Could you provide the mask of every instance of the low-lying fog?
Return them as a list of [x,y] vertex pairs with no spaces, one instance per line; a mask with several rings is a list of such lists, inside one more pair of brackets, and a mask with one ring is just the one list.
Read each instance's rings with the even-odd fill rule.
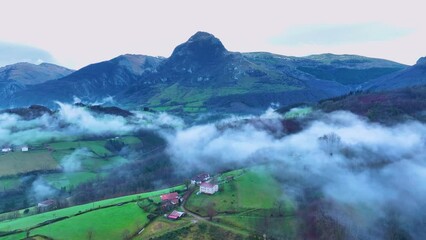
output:
[[[399,227],[415,239],[426,239],[426,221],[424,210],[426,206],[426,126],[418,122],[406,122],[391,126],[385,126],[370,122],[348,112],[336,112],[329,114],[317,113],[315,119],[304,122],[302,131],[285,135],[282,123],[282,116],[270,111],[259,117],[251,116],[251,123],[233,124],[247,118],[235,117],[208,124],[186,126],[181,118],[164,113],[153,113],[135,112],[135,116],[128,118],[106,115],[95,114],[80,107],[59,103],[59,110],[57,114],[28,121],[22,120],[18,116],[9,114],[0,114],[0,145],[9,144],[16,145],[86,134],[97,135],[115,134],[124,135],[142,129],[150,129],[157,132],[165,138],[168,144],[167,151],[177,169],[187,171],[192,169],[212,171],[230,166],[237,167],[245,167],[260,164],[270,166],[280,179],[284,192],[289,195],[297,202],[306,197],[303,189],[315,189],[322,200],[332,203],[324,211],[343,226],[354,238],[367,239],[384,238],[382,225],[376,224],[381,220],[392,217]],[[73,159],[81,153],[77,152],[62,161],[67,171],[73,171],[79,168],[79,163]],[[256,126],[255,122],[267,120],[268,129]],[[40,180],[34,191],[41,191],[44,183]],[[275,125],[274,130],[283,133],[271,132],[271,126]]]

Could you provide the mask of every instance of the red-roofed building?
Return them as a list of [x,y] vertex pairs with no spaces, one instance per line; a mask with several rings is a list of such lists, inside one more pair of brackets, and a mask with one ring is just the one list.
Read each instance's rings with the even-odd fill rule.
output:
[[172,192],[172,193],[161,195],[161,201],[164,202],[172,202],[170,203],[175,204],[179,203],[179,200],[180,198],[177,192]]
[[214,184],[206,182],[202,183],[201,182],[200,188],[200,192],[202,193],[213,194],[217,192],[219,188],[218,185],[219,184]]
[[167,216],[167,218],[174,220],[176,220],[182,217],[185,213],[183,212],[181,212],[174,210],[172,213]]
[[179,202],[180,201],[180,197],[178,193],[176,192],[171,193],[162,195],[161,194],[162,209],[165,211],[173,209]]

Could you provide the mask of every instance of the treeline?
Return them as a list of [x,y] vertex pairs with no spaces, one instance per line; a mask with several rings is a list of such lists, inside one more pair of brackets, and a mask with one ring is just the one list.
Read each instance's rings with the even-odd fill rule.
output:
[[141,130],[134,134],[142,140],[142,143],[132,147],[123,153],[124,146],[120,140],[112,139],[107,142],[105,147],[113,152],[119,152],[127,156],[123,156],[131,161],[130,162],[109,171],[107,176],[98,178],[94,180],[81,184],[70,190],[69,192],[72,197],[72,204],[80,204],[126,195],[154,190],[166,186],[170,186],[184,181],[175,176],[175,170],[171,161],[164,151],[166,144],[164,139],[154,132]]
[[74,204],[80,204],[87,203],[104,199],[137,193],[155,190],[164,186],[171,186],[183,182],[183,179],[181,179],[174,174],[175,170],[171,161],[167,155],[163,153],[159,153],[149,157],[133,161],[111,171],[107,177],[94,180],[77,186],[71,193]]
[[372,121],[389,124],[399,123],[404,120],[411,119],[422,121],[426,121],[426,119],[423,112],[426,107],[426,87],[417,87],[380,92],[368,92],[351,94],[321,101],[318,108],[326,112],[331,112],[339,110],[346,110],[365,117]]

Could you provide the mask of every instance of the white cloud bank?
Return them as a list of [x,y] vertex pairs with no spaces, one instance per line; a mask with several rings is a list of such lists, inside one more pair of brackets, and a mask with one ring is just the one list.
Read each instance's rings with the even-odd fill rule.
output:
[[[377,220],[387,217],[390,211],[396,213],[401,227],[415,239],[424,239],[426,235],[423,210],[426,206],[426,184],[426,125],[416,122],[409,122],[390,127],[368,122],[350,113],[344,112],[335,112],[310,123],[302,132],[282,137],[274,137],[264,130],[248,125],[223,129],[214,124],[195,126],[179,131],[168,138],[169,146],[168,151],[175,164],[180,170],[189,168],[206,170],[223,169],[227,167],[244,167],[254,163],[268,163],[282,179],[284,192],[295,194],[294,199],[298,198],[302,188],[306,186],[313,186],[319,189],[323,199],[334,203],[333,209],[328,209],[328,214],[347,227],[349,231],[364,239],[383,239],[382,227],[377,227]],[[325,140],[324,136],[335,135],[334,140]],[[336,211],[340,209],[351,209],[351,215],[344,211]],[[299,179],[296,181],[287,181],[290,179]]]

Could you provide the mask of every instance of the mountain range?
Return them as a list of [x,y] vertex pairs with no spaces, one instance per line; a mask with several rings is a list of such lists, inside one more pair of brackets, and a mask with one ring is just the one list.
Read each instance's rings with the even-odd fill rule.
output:
[[48,63],[42,63],[38,65],[23,62],[5,66],[0,68],[0,95],[2,99],[8,99],[13,97],[15,93],[23,90],[30,86],[39,84],[64,77],[75,71],[56,65]]
[[426,85],[426,57],[423,57],[418,60],[416,64],[412,66],[402,70],[378,78],[373,81],[369,82],[363,86],[364,89],[376,91],[389,90],[401,89],[402,88],[419,86]]
[[127,108],[147,107],[160,110],[186,112],[213,111],[246,112],[263,110],[273,103],[285,106],[301,102],[309,103],[346,94],[352,91],[363,89],[376,91],[422,84],[426,84],[425,73],[426,66],[424,57],[417,64],[411,67],[391,61],[352,55],[321,54],[304,57],[292,57],[263,52],[244,53],[228,51],[219,39],[207,32],[198,32],[176,48],[168,58],[139,55],[122,55],[107,61],[92,64],[75,71],[49,64],[33,65],[21,68],[19,63],[1,69],[14,68],[14,75],[6,74],[9,70],[0,70],[0,107],[4,108],[28,106],[34,104],[54,106],[54,101],[72,102],[79,99],[85,102],[102,102],[104,98],[112,99],[115,105]]

